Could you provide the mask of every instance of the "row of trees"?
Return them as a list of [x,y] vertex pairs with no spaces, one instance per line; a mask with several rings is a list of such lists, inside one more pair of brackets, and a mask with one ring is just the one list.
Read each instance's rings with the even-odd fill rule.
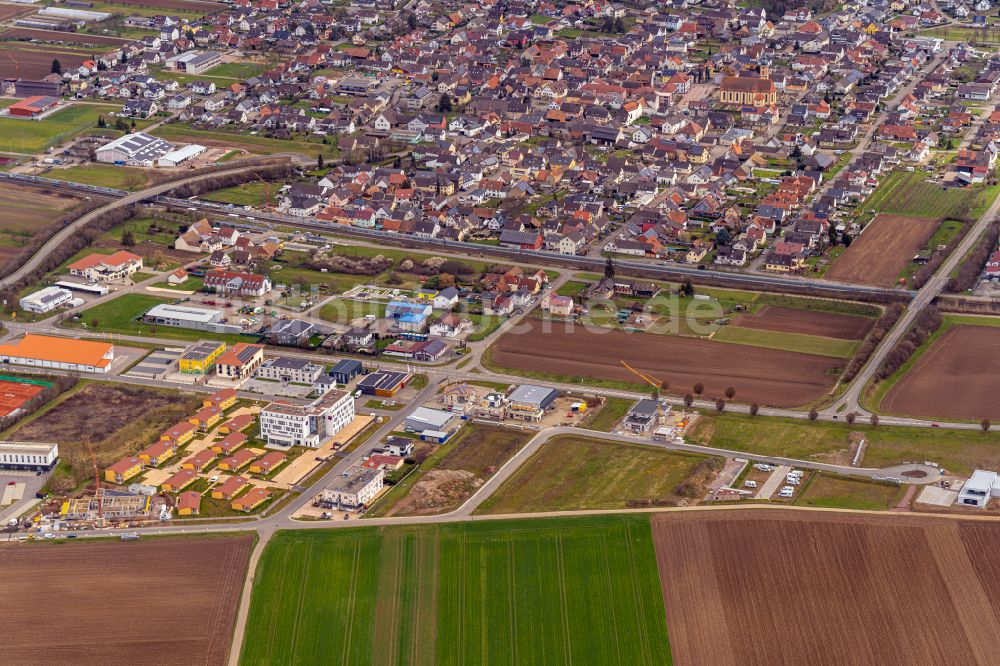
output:
[[941,326],[943,319],[941,314],[935,306],[929,306],[918,313],[913,324],[904,337],[888,354],[876,373],[875,378],[879,380],[887,378],[898,370],[905,364],[920,345]]
[[993,219],[986,231],[963,262],[961,262],[954,277],[950,279],[946,287],[949,292],[959,293],[974,287],[987,260],[1000,239],[1000,221]]
[[888,305],[876,321],[871,332],[861,344],[857,352],[848,365],[842,377],[844,383],[852,381],[884,337],[895,324],[902,314],[904,309],[902,305],[898,303]]

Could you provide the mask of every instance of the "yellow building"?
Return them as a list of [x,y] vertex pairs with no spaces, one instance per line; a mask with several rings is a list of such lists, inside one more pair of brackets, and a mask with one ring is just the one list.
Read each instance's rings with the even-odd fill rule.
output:
[[165,481],[160,486],[161,490],[168,492],[178,492],[182,490],[192,483],[198,478],[197,474],[194,470],[186,469],[182,469]]
[[196,429],[195,425],[187,421],[183,421],[176,424],[162,433],[160,439],[164,441],[174,441],[178,447],[183,445],[190,441],[194,436]]
[[199,411],[189,419],[189,422],[201,430],[206,431],[216,424],[221,418],[222,414],[221,410],[213,406],[205,407]]
[[231,507],[237,511],[250,512],[269,498],[270,492],[267,488],[255,487],[231,503]]
[[111,483],[121,484],[135,476],[141,472],[143,468],[143,461],[137,457],[128,457],[122,459],[105,469],[105,480]]
[[226,350],[225,343],[210,341],[201,341],[188,348],[179,360],[179,368],[182,373],[197,374],[208,374],[214,366],[216,361]]
[[176,453],[177,446],[172,440],[161,440],[140,451],[137,457],[143,461],[145,465],[155,467],[164,463],[172,457]]
[[238,396],[236,390],[227,388],[218,391],[203,401],[203,407],[215,407],[222,411],[224,411],[236,404]]

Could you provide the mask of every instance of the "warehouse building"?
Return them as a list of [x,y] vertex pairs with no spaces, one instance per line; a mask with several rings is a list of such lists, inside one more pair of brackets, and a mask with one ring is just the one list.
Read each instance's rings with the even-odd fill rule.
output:
[[200,308],[173,304],[161,304],[153,307],[143,316],[143,321],[148,324],[168,326],[219,333],[242,334],[242,327],[238,325],[225,323],[223,310]]
[[347,384],[355,377],[362,373],[363,367],[360,361],[352,359],[343,359],[336,364],[330,371],[330,376],[337,382],[341,384]]
[[58,307],[70,304],[74,297],[69,290],[55,286],[46,287],[20,299],[19,303],[22,310],[38,314],[47,313]]
[[219,65],[222,64],[222,53],[213,51],[202,51],[192,50],[170,58],[165,63],[167,69],[172,69],[194,75],[199,74]]
[[189,144],[182,148],[170,151],[157,160],[158,167],[176,167],[187,160],[195,157],[206,151],[206,147],[196,144]]
[[378,371],[369,374],[362,379],[358,384],[358,388],[364,394],[385,397],[392,397],[401,389],[405,387],[410,378],[409,374],[404,372],[386,371]]
[[353,466],[348,469],[343,476],[339,477],[329,484],[320,494],[320,501],[325,504],[342,509],[355,509],[368,505],[379,493],[383,487],[384,471],[380,469],[369,469],[359,466]]
[[422,407],[417,407],[405,420],[405,426],[406,430],[418,433],[422,433],[426,431],[441,432],[445,432],[454,421],[455,415],[449,412]]
[[263,409],[259,414],[260,436],[267,440],[267,445],[277,447],[304,446],[316,448],[334,436],[352,422],[355,415],[353,399],[349,393],[337,390],[331,390],[308,405],[294,405],[283,402],[273,402]]
[[17,102],[11,105],[7,108],[7,112],[10,116],[22,118],[37,118],[61,104],[61,99],[54,96],[40,95],[36,95]]
[[42,368],[47,368],[79,372],[100,373],[108,373],[114,359],[114,348],[112,344],[97,341],[81,340],[28,333],[21,339],[9,344],[0,345],[0,363],[5,363]]
[[0,441],[0,469],[18,470],[46,471],[53,468],[58,459],[58,443],[35,443],[8,441]]
[[558,391],[547,387],[525,384],[517,387],[509,396],[508,415],[513,418],[529,421],[539,421],[547,410],[553,405],[558,395]]
[[131,166],[148,167],[153,167],[159,159],[173,150],[173,146],[165,140],[140,132],[124,135],[101,147],[96,150],[96,158],[98,162]]

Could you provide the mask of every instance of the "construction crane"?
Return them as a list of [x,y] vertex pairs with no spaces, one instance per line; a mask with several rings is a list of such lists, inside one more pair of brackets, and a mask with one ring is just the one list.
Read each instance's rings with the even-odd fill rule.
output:
[[655,388],[657,392],[656,405],[657,403],[658,424],[662,425],[664,421],[664,415],[662,403],[659,398],[659,392],[667,389],[668,383],[657,379],[646,373],[640,371],[634,368],[622,359],[620,362],[627,370]]
[[96,485],[95,496],[97,503],[98,522],[99,526],[103,526],[103,515],[100,476],[95,454],[89,441],[85,440],[83,441],[91,457],[95,480]]

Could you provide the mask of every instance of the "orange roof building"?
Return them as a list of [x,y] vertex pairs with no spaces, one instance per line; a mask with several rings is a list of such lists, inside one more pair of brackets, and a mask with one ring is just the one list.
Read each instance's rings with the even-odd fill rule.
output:
[[72,339],[28,333],[22,338],[10,344],[0,345],[0,362],[42,368],[48,368],[79,372],[108,373],[114,359],[114,345],[104,342]]

